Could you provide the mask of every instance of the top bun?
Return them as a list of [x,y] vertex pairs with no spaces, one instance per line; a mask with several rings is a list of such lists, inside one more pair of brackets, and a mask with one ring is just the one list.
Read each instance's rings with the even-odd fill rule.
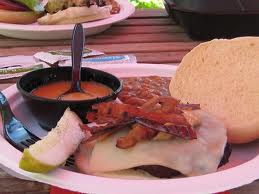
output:
[[199,103],[202,109],[209,112],[223,121],[228,129],[228,141],[232,143],[243,143],[250,142],[259,138],[259,38],[253,37],[245,37],[229,40],[221,39],[217,40],[213,40],[199,45],[186,55],[183,59],[175,75],[172,79],[169,87],[171,95],[185,103]]

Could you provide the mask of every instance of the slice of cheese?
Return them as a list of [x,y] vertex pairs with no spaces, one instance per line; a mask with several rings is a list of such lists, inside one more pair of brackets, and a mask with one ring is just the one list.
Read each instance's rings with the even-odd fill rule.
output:
[[175,138],[171,140],[155,141],[146,141],[140,142],[135,146],[129,149],[120,149],[116,147],[116,142],[119,137],[124,136],[127,132],[127,130],[120,131],[119,133],[114,134],[105,140],[90,146],[88,145],[82,145],[81,152],[78,156],[78,159],[82,162],[78,162],[79,169],[88,174],[95,174],[116,171],[122,170],[144,165],[159,165],[171,168],[181,172],[183,174],[188,176],[201,175],[214,172],[216,171],[223,155],[225,146],[227,142],[226,130],[223,124],[206,113],[200,110],[193,113],[200,117],[201,117],[202,122],[201,126],[197,129],[197,134],[198,138],[194,140],[184,140],[179,138]]

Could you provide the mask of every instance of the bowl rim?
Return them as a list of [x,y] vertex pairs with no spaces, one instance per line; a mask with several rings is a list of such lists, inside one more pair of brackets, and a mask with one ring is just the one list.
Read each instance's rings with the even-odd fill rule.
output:
[[[16,87],[17,87],[19,92],[23,95],[33,100],[46,103],[56,103],[58,102],[64,104],[75,104],[88,103],[92,103],[92,104],[105,101],[119,94],[121,91],[123,87],[123,81],[121,80],[116,76],[112,74],[105,71],[100,70],[92,68],[86,67],[82,67],[81,71],[86,70],[94,71],[108,75],[113,77],[119,83],[119,87],[110,94],[103,97],[98,97],[93,99],[81,100],[64,100],[52,99],[36,96],[34,95],[30,92],[25,91],[21,85],[21,81],[32,74],[35,73],[42,71],[51,71],[56,69],[60,69],[61,72],[63,68],[64,69],[71,69],[72,71],[72,67],[70,66],[67,66],[63,67],[49,67],[35,70],[27,73],[23,75],[18,79],[16,83]],[[104,84],[104,85],[108,86],[105,84]]]

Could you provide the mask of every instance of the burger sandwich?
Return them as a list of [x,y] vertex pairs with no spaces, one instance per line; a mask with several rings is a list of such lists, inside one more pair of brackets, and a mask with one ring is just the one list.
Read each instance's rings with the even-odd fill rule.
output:
[[113,102],[101,103],[92,107],[96,111],[87,114],[87,119],[95,125],[82,125],[83,129],[92,133],[92,137],[80,145],[79,150],[76,154],[76,165],[81,172],[92,175],[112,177],[137,178],[170,178],[181,175],[188,176],[202,175],[215,172],[221,166],[228,162],[231,150],[227,141],[227,133],[226,129],[222,123],[207,113],[201,110],[197,104],[181,104],[180,101],[170,97],[161,97],[152,99],[140,107]]
[[48,1],[45,7],[46,15],[38,19],[38,23],[43,25],[64,24],[68,24],[81,23],[98,20],[110,17],[114,13],[118,13],[120,8],[118,3],[113,0],[57,0],[48,0]]
[[29,24],[37,22],[41,25],[46,25],[69,24],[81,23],[98,20],[110,17],[112,13],[113,14],[120,13],[120,7],[118,3],[114,0],[0,0],[0,22],[6,23],[21,24]]

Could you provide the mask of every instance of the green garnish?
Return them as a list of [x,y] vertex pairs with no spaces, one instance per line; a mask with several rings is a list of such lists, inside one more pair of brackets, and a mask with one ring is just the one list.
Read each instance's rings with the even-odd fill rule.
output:
[[42,6],[41,1],[37,0],[15,0],[15,1],[20,3],[26,6],[30,9],[36,12],[44,12],[44,9],[45,11],[43,4]]

